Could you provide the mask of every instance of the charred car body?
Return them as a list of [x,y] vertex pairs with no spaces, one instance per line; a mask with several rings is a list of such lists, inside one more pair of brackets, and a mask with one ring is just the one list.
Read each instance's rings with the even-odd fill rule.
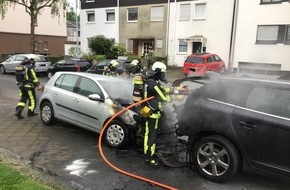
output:
[[240,168],[246,171],[276,174],[280,176],[290,177],[290,83],[249,79],[218,79],[196,90],[189,96],[180,112],[178,116],[179,126],[177,134],[188,136],[188,142],[189,146],[188,150],[190,163],[200,175],[212,181],[218,182],[222,182],[231,178],[237,171]]

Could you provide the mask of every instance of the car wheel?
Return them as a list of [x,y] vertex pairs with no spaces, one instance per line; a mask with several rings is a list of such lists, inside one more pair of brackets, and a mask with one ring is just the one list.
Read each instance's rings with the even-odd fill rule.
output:
[[194,146],[191,152],[190,159],[196,170],[201,176],[209,180],[216,182],[222,182],[227,180],[231,178],[237,172],[239,165],[240,161],[238,152],[234,145],[230,141],[223,137],[215,135],[216,136],[211,136],[205,137],[198,141]]
[[6,72],[6,70],[4,66],[2,65],[0,65],[0,72],[1,74],[5,74]]
[[106,142],[110,147],[119,148],[125,146],[129,139],[129,137],[128,128],[121,122],[117,120],[113,120],[106,129],[104,138]]
[[52,72],[48,72],[47,77],[48,75],[49,80],[53,75],[53,73]]
[[54,111],[52,106],[50,102],[46,102],[42,104],[40,110],[41,114],[40,112],[42,122],[46,125],[51,125],[55,123]]
[[226,69],[224,65],[220,70],[220,73],[222,73],[226,72]]

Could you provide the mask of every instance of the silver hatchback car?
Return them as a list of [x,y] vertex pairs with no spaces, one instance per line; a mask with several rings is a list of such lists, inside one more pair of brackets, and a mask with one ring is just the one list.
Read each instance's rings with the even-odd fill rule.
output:
[[[25,58],[30,58],[28,57],[32,54],[17,54],[10,57],[6,60],[4,62],[0,63],[0,72],[1,74],[10,73],[15,73],[15,67],[19,65]],[[49,67],[51,66],[51,62],[47,56],[43,55],[35,54],[35,69],[36,73],[46,73]]]
[[[47,83],[40,98],[40,113],[42,122],[46,125],[51,125],[58,119],[77,126],[83,128],[99,133],[104,125],[111,117],[125,106],[129,105],[133,103],[132,93],[133,89],[133,84],[131,80],[87,73],[77,72],[57,72]],[[128,110],[111,121],[104,134],[107,143],[112,147],[121,147],[127,143],[129,139],[129,131],[136,123],[133,117],[136,113],[132,110]]]

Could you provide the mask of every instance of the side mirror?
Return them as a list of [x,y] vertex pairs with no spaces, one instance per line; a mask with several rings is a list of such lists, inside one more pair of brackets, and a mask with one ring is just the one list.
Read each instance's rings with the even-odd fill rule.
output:
[[10,59],[7,59],[6,62],[10,62]]
[[103,97],[102,99],[101,96],[98,94],[92,94],[88,96],[89,99],[95,101],[103,101]]

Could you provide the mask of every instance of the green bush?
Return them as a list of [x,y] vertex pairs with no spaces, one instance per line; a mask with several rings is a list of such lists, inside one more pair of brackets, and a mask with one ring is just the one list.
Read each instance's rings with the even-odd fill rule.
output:
[[63,56],[55,57],[48,56],[48,57],[50,60],[52,64],[53,64],[64,58]]
[[93,60],[97,61],[98,62],[103,61],[101,60],[107,59],[106,55],[94,55]]

